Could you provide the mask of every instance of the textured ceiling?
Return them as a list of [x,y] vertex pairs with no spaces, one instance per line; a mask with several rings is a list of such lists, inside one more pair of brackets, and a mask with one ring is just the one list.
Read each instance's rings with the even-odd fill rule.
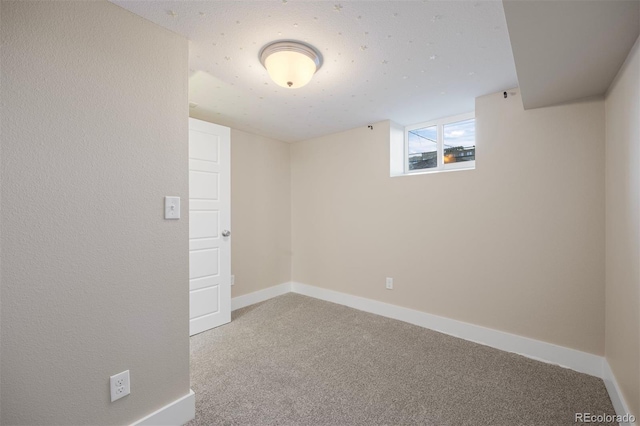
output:
[[[190,41],[189,99],[191,103],[190,115],[225,125],[289,142],[320,136],[387,119],[406,125],[474,110],[474,97],[518,86],[517,79],[501,1],[310,1],[290,0],[268,1],[114,1],[113,2],[151,21],[187,37]],[[271,81],[258,59],[258,53],[265,44],[280,39],[298,39],[313,45],[323,54],[324,64],[308,85],[299,89],[283,89]]]

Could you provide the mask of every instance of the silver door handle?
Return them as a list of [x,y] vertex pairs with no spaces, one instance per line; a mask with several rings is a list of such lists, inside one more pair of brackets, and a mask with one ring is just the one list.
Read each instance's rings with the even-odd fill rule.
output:
[[225,230],[222,232],[222,236],[225,237],[229,237],[230,235],[231,234],[229,230]]

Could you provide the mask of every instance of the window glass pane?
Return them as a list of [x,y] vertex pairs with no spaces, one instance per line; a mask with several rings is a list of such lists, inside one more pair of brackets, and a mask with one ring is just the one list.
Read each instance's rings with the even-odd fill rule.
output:
[[414,170],[432,168],[437,167],[437,125],[424,128],[418,129],[408,131],[408,158],[409,170]]
[[475,119],[471,119],[443,125],[444,163],[447,164],[475,160]]

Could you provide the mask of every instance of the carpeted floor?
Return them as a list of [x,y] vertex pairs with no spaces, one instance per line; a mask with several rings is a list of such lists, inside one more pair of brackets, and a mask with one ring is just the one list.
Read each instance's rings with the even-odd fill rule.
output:
[[548,425],[574,425],[574,412],[615,414],[602,380],[590,376],[368,313],[290,293],[234,312],[230,324],[191,337],[191,382],[196,395],[196,418],[188,425]]

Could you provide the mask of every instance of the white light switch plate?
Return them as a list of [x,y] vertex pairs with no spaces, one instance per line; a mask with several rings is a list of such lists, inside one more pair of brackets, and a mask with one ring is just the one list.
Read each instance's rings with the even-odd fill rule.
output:
[[165,219],[180,219],[180,197],[176,197],[166,196],[165,199]]

